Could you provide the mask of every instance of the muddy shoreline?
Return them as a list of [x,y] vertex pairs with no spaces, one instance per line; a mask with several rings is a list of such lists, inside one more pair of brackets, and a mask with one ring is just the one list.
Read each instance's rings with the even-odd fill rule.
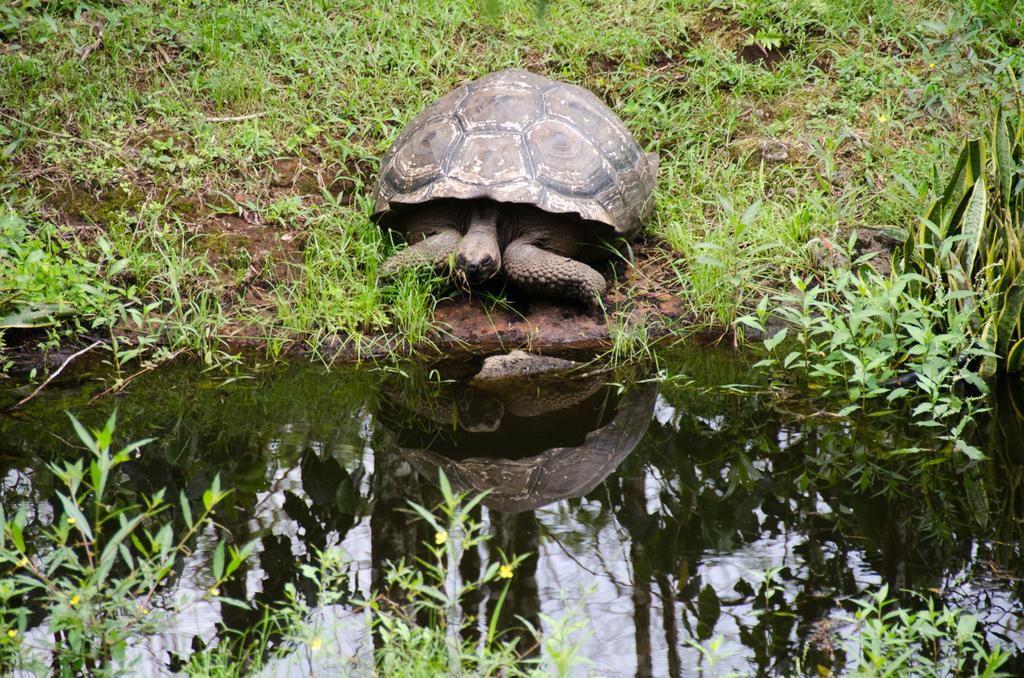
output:
[[[434,316],[435,331],[425,340],[411,344],[383,337],[359,342],[343,336],[328,337],[315,348],[299,340],[289,343],[281,352],[281,357],[317,357],[332,364],[353,364],[366,361],[413,358],[428,360],[470,358],[520,349],[539,354],[587,358],[612,350],[615,331],[643,333],[645,345],[653,347],[685,340],[706,345],[732,340],[733,330],[699,322],[685,313],[680,299],[666,293],[659,298],[631,304],[629,310],[612,310],[607,317],[574,305],[541,300],[499,309],[467,296],[439,301]],[[35,347],[35,340],[43,337],[39,330],[9,335],[14,340],[7,350],[12,374],[25,374],[33,369],[46,373],[58,368],[72,356],[94,342],[110,341],[107,334],[79,335],[75,341],[65,342],[56,350],[42,351]],[[219,347],[226,352],[248,355],[263,354],[268,350],[268,341],[253,331],[255,327],[238,325],[229,333],[218,337]],[[96,360],[104,353],[101,346],[74,360],[82,366]]]

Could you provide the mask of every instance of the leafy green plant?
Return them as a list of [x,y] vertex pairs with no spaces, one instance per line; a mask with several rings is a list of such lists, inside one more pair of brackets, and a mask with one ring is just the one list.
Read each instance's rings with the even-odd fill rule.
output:
[[[203,494],[198,511],[182,494],[177,502],[167,501],[163,489],[150,496],[126,497],[117,488],[124,466],[151,441],[139,440],[114,451],[115,414],[99,430],[89,430],[72,416],[71,423],[87,453],[84,458],[48,466],[60,487],[54,494],[60,510],[40,529],[23,506],[13,517],[0,514],[0,670],[42,675],[128,675],[142,658],[140,642],[161,634],[194,604],[205,601],[248,608],[248,603],[222,595],[221,589],[255,550],[256,540],[238,549],[223,537],[210,545],[209,570],[199,572],[199,593],[181,595],[188,587],[167,588],[180,573],[183,559],[194,551],[198,536],[214,536],[220,530],[214,514],[231,492],[221,489],[218,476]],[[344,609],[358,614],[381,640],[372,660],[382,675],[434,675],[456,673],[478,675],[566,675],[581,662],[578,616],[545,619],[546,634],[521,620],[543,651],[538,659],[523,659],[532,648],[519,648],[497,625],[518,565],[528,556],[507,556],[500,551],[477,577],[468,581],[459,567],[463,554],[490,539],[485,526],[471,517],[481,498],[454,493],[443,475],[440,480],[442,500],[434,512],[416,504],[409,505],[433,530],[425,558],[386,564],[386,589],[359,601],[348,585],[351,563],[339,547],[320,552],[315,565],[302,565],[303,594],[292,581],[286,584],[284,599],[264,609],[262,622],[238,634],[224,628],[218,646],[192,653],[187,669],[194,675],[249,675],[298,663],[312,671],[352,669],[360,660],[343,650],[343,623],[331,610]],[[477,620],[464,617],[462,598],[473,590],[500,584],[485,636],[478,642],[464,640],[463,631]],[[176,522],[165,519],[176,510]],[[175,535],[175,522],[184,528]]]
[[[503,667],[514,668],[516,661],[515,642],[502,642],[497,637],[496,625],[516,568],[527,557],[522,554],[509,559],[502,552],[476,580],[460,581],[458,566],[465,552],[476,548],[489,538],[483,530],[483,525],[472,518],[472,510],[486,495],[478,495],[467,501],[466,495],[454,493],[443,473],[438,477],[443,500],[437,509],[438,517],[424,507],[410,501],[410,506],[434,531],[432,543],[426,543],[430,559],[419,559],[415,567],[403,560],[389,564],[386,580],[390,589],[399,594],[397,600],[380,591],[368,604],[374,615],[374,625],[388,651],[377,656],[377,668],[385,675],[395,675],[410,656],[422,656],[437,672],[457,675],[466,672],[489,675]],[[497,579],[505,582],[490,621],[484,644],[462,641],[464,627],[473,621],[462,617],[460,601],[465,595]],[[427,624],[416,621],[425,617]]]
[[[909,397],[916,405],[913,410],[918,425],[947,428],[943,437],[974,458],[982,454],[962,440],[961,434],[978,410],[975,395],[966,395],[961,387],[967,385],[983,395],[987,385],[966,367],[972,360],[989,354],[974,342],[969,331],[979,296],[969,290],[950,290],[941,285],[932,285],[932,299],[925,301],[910,291],[926,282],[917,272],[882,277],[867,265],[871,254],[855,258],[850,267],[835,270],[822,282],[791,276],[794,292],[765,296],[753,314],[739,318],[736,322],[765,334],[763,344],[769,355],[757,365],[774,372],[780,381],[799,384],[823,397],[843,397],[848,403],[837,412],[845,417],[877,400],[892,406]],[[768,330],[773,318],[781,321],[782,327],[772,332]],[[854,236],[847,245],[853,252]]]
[[909,610],[899,606],[889,596],[888,585],[883,585],[880,589],[852,602],[856,608],[852,621],[856,628],[848,643],[848,654],[853,657],[852,673],[865,676],[934,676],[957,675],[992,676],[1007,675],[997,671],[1011,656],[1008,652],[997,646],[991,649],[986,646],[984,635],[977,627],[977,618],[958,609],[944,606],[938,609],[932,597],[918,595],[925,604],[923,609]]
[[[218,479],[203,493],[201,510],[194,514],[183,493],[179,501],[186,530],[176,536],[171,522],[159,519],[171,506],[162,490],[149,497],[140,496],[137,503],[128,503],[115,492],[119,468],[151,440],[140,440],[112,452],[116,418],[112,415],[101,430],[88,430],[72,416],[72,424],[89,457],[49,467],[64,489],[56,493],[62,512],[33,540],[26,539],[27,514],[24,507],[10,520],[0,512],[4,527],[0,540],[0,622],[4,634],[0,642],[0,665],[6,670],[73,675],[117,674],[129,671],[135,659],[130,652],[131,641],[165,631],[169,621],[194,601],[165,602],[162,587],[169,581],[179,560],[191,552],[197,535],[217,529],[213,513],[230,493],[220,489]],[[221,539],[215,547],[208,587],[199,598],[218,598],[221,587],[252,551],[253,543],[238,550]],[[219,597],[222,602],[245,606],[242,602]],[[42,622],[36,621],[39,610],[45,611]]]
[[[0,204],[0,330],[35,328],[59,328],[66,324],[81,332],[83,320],[106,316],[117,292],[116,288],[103,280],[99,263],[87,260],[63,242],[55,228],[47,224],[35,229],[13,210]],[[110,262],[114,276],[124,268],[125,262]]]
[[749,36],[744,42],[745,45],[750,45],[755,46],[766,52],[773,50],[777,50],[785,44],[785,36],[778,32],[761,28],[755,33]]
[[924,278],[909,290],[925,301],[933,301],[936,287],[954,290],[976,290],[983,296],[964,295],[954,302],[962,308],[977,312],[977,320],[965,329],[977,336],[1000,357],[1001,363],[993,356],[984,362],[982,373],[990,374],[1001,368],[1013,373],[1024,367],[1024,326],[1021,321],[1024,308],[1024,253],[1020,247],[1024,221],[1024,119],[1018,110],[1015,120],[1001,109],[997,112],[989,136],[970,140],[965,143],[949,180],[914,229],[909,230],[900,258],[904,270],[916,272]]
[[269,204],[266,209],[265,219],[268,223],[273,224],[287,225],[299,218],[303,211],[304,206],[301,196],[293,195],[276,200]]

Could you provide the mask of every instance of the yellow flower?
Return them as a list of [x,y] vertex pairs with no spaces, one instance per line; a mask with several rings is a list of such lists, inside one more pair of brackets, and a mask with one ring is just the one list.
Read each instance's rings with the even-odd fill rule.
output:
[[75,593],[70,600],[70,605],[75,606],[79,604],[81,599],[79,595]]
[[141,614],[144,615],[148,615],[150,611],[149,609],[145,607],[141,607],[140,610]]
[[218,587],[212,587],[209,591],[210,595],[215,596],[213,597],[219,596],[220,592]]
[[500,566],[498,573],[499,578],[505,579],[509,579],[513,577],[513,568],[508,565],[504,564]]
[[448,533],[442,530],[435,533],[434,538],[435,544],[442,545],[446,543],[448,537]]
[[7,636],[12,639],[16,638],[19,632],[15,629],[9,629],[7,632]]
[[936,66],[936,64],[934,63],[929,63],[928,66],[930,70],[934,70]]
[[28,567],[30,563],[29,558],[28,560],[27,556],[23,556],[17,563],[18,568],[19,567]]
[[877,117],[878,121],[883,123],[887,122],[888,118],[885,114],[879,114]]
[[72,526],[76,524],[76,519],[70,516],[67,520],[68,525]]
[[310,647],[313,652],[318,651],[322,646],[322,640],[320,637],[316,637],[310,642]]

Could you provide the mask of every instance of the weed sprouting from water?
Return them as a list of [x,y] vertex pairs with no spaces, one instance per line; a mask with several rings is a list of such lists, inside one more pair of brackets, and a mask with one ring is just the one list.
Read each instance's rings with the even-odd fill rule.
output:
[[1010,675],[997,671],[1011,656],[997,645],[992,648],[978,629],[978,620],[972,615],[948,606],[936,607],[935,601],[930,596],[916,595],[924,604],[922,609],[913,610],[898,605],[889,596],[889,587],[884,585],[878,589],[852,601],[855,608],[854,616],[849,620],[855,627],[846,643],[849,655],[855,658],[850,672],[867,676],[925,676],[958,675],[991,676]]
[[64,489],[56,492],[62,511],[50,525],[28,538],[28,513],[23,506],[14,517],[0,516],[5,526],[0,537],[0,618],[7,637],[0,644],[0,665],[10,670],[40,673],[114,675],[129,672],[141,658],[131,648],[139,638],[163,632],[176,615],[203,601],[235,602],[219,596],[220,588],[252,551],[253,544],[237,549],[222,539],[215,542],[212,571],[208,573],[206,589],[189,599],[172,601],[163,587],[174,577],[177,566],[189,556],[199,535],[216,539],[217,527],[213,514],[230,493],[220,489],[218,478],[203,495],[201,507],[195,514],[183,494],[179,501],[185,529],[178,535],[163,515],[171,506],[162,490],[150,496],[124,497],[117,488],[118,467],[129,461],[149,440],[136,441],[115,452],[112,448],[116,417],[111,416],[102,429],[90,431],[72,418],[79,440],[89,452],[86,458],[49,467]]
[[[349,649],[352,619],[339,621],[326,612],[341,607],[363,611],[368,615],[370,632],[378,639],[372,657],[373,669],[385,675],[567,675],[585,660],[579,656],[581,621],[575,615],[544,619],[550,627],[544,633],[521,620],[535,639],[536,648],[520,647],[515,640],[504,640],[496,625],[518,567],[529,555],[508,556],[498,550],[498,558],[484,565],[475,578],[465,579],[459,566],[466,552],[476,550],[490,539],[484,525],[471,517],[484,495],[469,496],[454,492],[442,472],[438,480],[443,500],[433,511],[409,501],[410,510],[430,527],[431,537],[423,544],[429,556],[410,561],[403,558],[385,564],[385,588],[364,599],[350,593],[350,563],[341,548],[333,548],[319,554],[317,567],[304,566],[303,575],[316,593],[301,595],[292,584],[287,585],[285,601],[267,609],[259,629],[235,636],[212,651],[194,654],[187,671],[194,675],[205,675],[214,667],[220,670],[246,664],[254,674],[302,667],[311,672],[359,670],[361,660]],[[497,582],[502,584],[485,633],[479,640],[465,640],[465,630],[482,622],[464,616],[462,598]],[[542,651],[538,658],[524,658],[538,647]],[[278,639],[268,645],[267,638]],[[317,600],[314,608],[308,600]]]

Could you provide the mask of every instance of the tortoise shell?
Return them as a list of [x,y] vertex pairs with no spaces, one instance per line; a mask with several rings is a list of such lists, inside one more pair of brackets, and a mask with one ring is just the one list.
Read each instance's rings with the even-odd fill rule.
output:
[[552,213],[574,214],[587,221],[604,223],[621,236],[633,237],[652,207],[658,160],[656,153],[646,154],[618,117],[589,90],[520,70],[505,70],[485,76],[459,87],[430,105],[410,122],[384,156],[375,193],[374,218],[380,218],[392,210],[437,199],[464,199],[487,198],[502,202],[531,204]]

